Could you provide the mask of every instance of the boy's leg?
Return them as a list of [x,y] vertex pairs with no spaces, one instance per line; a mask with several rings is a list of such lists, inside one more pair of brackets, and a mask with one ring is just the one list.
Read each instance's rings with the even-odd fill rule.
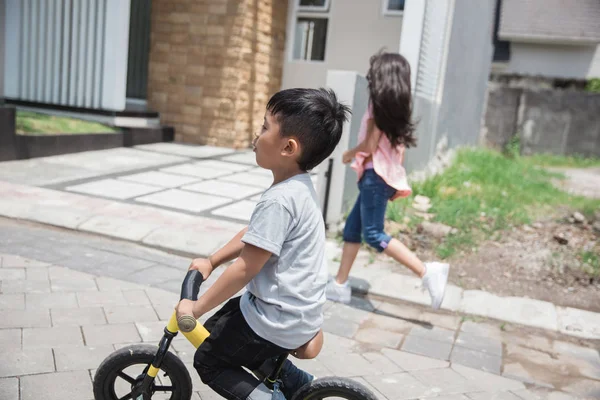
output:
[[252,394],[251,399],[269,398],[269,393],[259,380],[242,368],[256,369],[266,360],[288,352],[289,351],[265,340],[255,334],[247,324],[239,307],[240,297],[229,301],[225,306],[228,310],[215,320],[210,335],[198,349],[194,359],[194,366],[198,372],[203,382],[209,386],[224,398],[238,400],[247,399]]
[[[314,380],[314,376],[298,368],[287,358],[280,373],[280,379],[283,385],[281,389],[286,399],[291,399],[296,392],[304,385]],[[254,373],[261,379],[270,375],[277,365],[277,358],[271,358],[273,359],[266,360]]]

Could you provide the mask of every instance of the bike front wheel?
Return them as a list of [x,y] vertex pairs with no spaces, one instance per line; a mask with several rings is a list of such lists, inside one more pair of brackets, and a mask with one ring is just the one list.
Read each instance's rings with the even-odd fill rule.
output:
[[[137,400],[132,398],[135,387],[141,383],[148,366],[152,361],[157,351],[157,347],[149,345],[131,345],[123,348],[109,355],[100,365],[95,375],[93,386],[95,400]],[[150,399],[171,400],[190,400],[192,393],[192,384],[190,376],[183,362],[171,352],[167,352],[164,358],[158,375],[151,389]]]
[[377,397],[367,388],[363,385],[357,382],[347,378],[331,377],[327,377],[317,379],[305,385],[294,395],[293,400],[318,400],[331,399],[360,400],[377,400]]

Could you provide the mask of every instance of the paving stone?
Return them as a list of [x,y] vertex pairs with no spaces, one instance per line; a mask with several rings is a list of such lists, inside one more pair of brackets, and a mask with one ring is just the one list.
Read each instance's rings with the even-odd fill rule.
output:
[[434,369],[441,368],[445,368],[449,366],[449,362],[401,351],[383,348],[381,352],[403,370],[406,371],[414,371]]
[[142,290],[140,285],[135,283],[125,281],[108,277],[103,276],[101,277],[97,277],[96,280],[97,285],[100,291],[117,291],[121,290],[124,294],[129,291]]
[[500,374],[502,365],[502,356],[479,351],[455,345],[452,352],[450,360],[451,362],[463,365],[469,367],[497,374]]
[[388,398],[385,396],[380,392],[371,384],[363,378],[361,377],[354,377],[353,380],[354,381],[362,385],[372,392],[372,393],[377,399],[381,399],[383,400]]
[[73,326],[94,325],[103,325],[107,323],[105,315],[101,307],[81,307],[83,308],[71,309],[51,309],[50,312],[52,320],[52,325],[55,327],[64,326],[75,327]]
[[490,339],[497,340],[501,341],[503,337],[501,329],[497,326],[484,322],[464,321],[461,326],[461,332],[464,332],[476,335],[482,337],[486,337]]
[[415,326],[410,332],[410,336],[417,336],[428,339],[450,344],[454,343],[454,331],[449,330],[436,327],[427,328],[422,326]]
[[321,362],[319,356],[315,359],[297,359],[293,358],[291,360],[295,366],[311,374],[317,378],[321,377],[330,376],[334,374]]
[[161,265],[156,265],[145,269],[137,271],[126,276],[126,278],[137,283],[148,285],[159,283],[168,280],[176,279],[182,282],[185,276],[185,271],[178,269]]
[[103,179],[99,180],[77,185],[67,187],[66,190],[95,196],[106,197],[123,200],[163,190],[163,188],[156,186],[152,186],[138,183],[128,182],[112,179]]
[[425,385],[429,385],[431,391],[440,395],[447,395],[465,393],[477,391],[478,387],[476,386],[466,378],[450,368],[444,368],[442,369],[424,370],[411,372],[412,375]]
[[17,378],[2,378],[0,381],[0,398],[8,400],[15,400],[19,399],[19,382]]
[[23,349],[34,348],[55,348],[69,346],[83,346],[83,338],[80,330],[72,327],[62,326],[63,327],[40,328],[23,328]]
[[351,377],[358,376],[375,375],[380,374],[375,365],[361,355],[359,354],[335,354],[320,359],[324,366],[336,376]]
[[475,400],[523,400],[522,398],[511,392],[497,392],[493,393],[485,392],[476,392],[474,393],[467,393],[466,395],[468,399]]
[[551,303],[539,300],[514,297],[501,297],[487,292],[476,290],[468,290],[464,292],[460,311],[469,314],[478,315],[504,321],[556,331],[558,328],[558,317],[556,307]]
[[221,157],[220,160],[250,165],[257,166],[256,160],[256,156],[254,152],[238,152],[237,154]]
[[600,381],[583,379],[578,379],[567,385],[561,388],[565,392],[576,395],[580,398],[589,399],[596,399],[600,398]]
[[163,290],[152,288],[147,288],[145,291],[152,305],[167,305],[173,308],[176,306],[179,301],[179,295],[175,293],[167,292]]
[[339,303],[333,303],[328,310],[324,312],[324,319],[342,319],[360,324],[362,324],[369,320],[373,315],[368,311],[358,307],[354,307],[351,305],[347,305]]
[[27,376],[20,378],[21,394],[22,400],[35,400],[39,399],[52,400],[59,400],[81,398],[83,393],[92,395],[92,382],[88,371],[74,371],[72,372],[62,372]]
[[15,255],[3,254],[2,257],[2,268],[38,267],[46,267],[50,265],[49,263],[39,261]]
[[379,352],[366,352],[361,355],[375,366],[374,367],[381,373],[386,374],[396,373],[399,372],[403,372],[402,368],[392,361],[386,356]]
[[4,268],[0,268],[0,280],[4,281],[17,280],[21,280],[25,279],[25,269],[23,268],[14,268],[2,267]]
[[58,308],[77,308],[78,306],[77,299],[75,293],[25,293],[26,305],[27,310]]
[[25,312],[21,310],[0,310],[0,329],[5,328],[41,327],[49,327],[51,323],[50,320],[49,310],[45,309],[32,309]]
[[[524,400],[576,400],[576,398],[563,392],[553,391],[549,392],[549,391],[545,389],[535,388],[531,388],[533,389],[525,390],[527,389],[514,391],[510,392],[517,395],[519,399]],[[508,400],[513,400],[509,398]]]
[[0,310],[25,310],[25,295],[21,293],[13,293],[11,294],[0,294]]
[[123,290],[123,295],[129,305],[147,306],[151,306],[151,303],[144,289],[137,289],[135,290]]
[[114,352],[114,347],[111,345],[92,346],[65,347],[54,349],[54,353],[57,371],[72,371],[96,369],[107,356]]
[[486,337],[477,335],[467,332],[461,332],[458,337],[456,341],[456,345],[466,348],[498,356],[502,356],[502,341],[493,339]]
[[2,361],[0,364],[0,377],[19,376],[32,374],[36,374],[54,371],[54,359],[51,349],[29,349],[23,350],[19,349],[8,349],[2,352]]
[[323,329],[325,332],[332,333],[336,335],[348,338],[351,338],[355,336],[359,328],[359,324],[339,317],[325,316],[323,325]]
[[156,230],[143,239],[143,243],[150,246],[154,245],[175,250],[206,257],[228,242],[237,233],[244,227],[240,224],[236,224],[236,228],[229,226],[224,226],[219,230],[213,230],[209,231],[206,226],[200,225],[194,228],[166,227]]
[[560,362],[567,365],[574,363],[582,376],[593,379],[600,380],[600,355],[599,351],[595,349],[578,346],[570,343],[558,341],[554,341],[553,350],[558,353]]
[[120,180],[128,181],[167,188],[173,188],[193,183],[198,181],[198,179],[192,177],[172,174],[156,171],[149,171],[130,175],[120,176]]
[[135,149],[137,149],[155,152],[195,158],[205,158],[219,156],[221,155],[234,153],[234,150],[220,147],[188,144],[170,143],[162,142],[160,143],[156,143],[136,146]]
[[523,367],[520,363],[516,362],[506,362],[503,367],[503,371],[502,375],[507,378],[517,380],[530,385],[534,385],[540,387],[544,387],[554,389],[554,385],[537,379],[530,374],[528,370]]
[[224,170],[220,170],[207,167],[203,167],[194,163],[189,163],[161,169],[162,172],[193,177],[203,179],[212,179],[224,176],[233,173],[230,171]]
[[21,347],[21,342],[22,334],[21,329],[0,329],[0,351],[7,349],[17,349]]
[[166,323],[162,321],[155,322],[136,322],[135,325],[141,337],[143,342],[157,342],[161,339],[164,334],[164,328],[166,327]]
[[96,346],[108,344],[123,343],[137,343],[142,341],[134,324],[129,323],[127,324],[119,324],[88,326],[82,326],[86,346]]
[[123,295],[122,291],[103,291],[93,292],[76,292],[78,302],[80,307],[108,306],[115,305],[128,305],[127,301]]
[[486,372],[471,368],[455,364],[453,364],[451,368],[477,386],[480,390],[490,392],[521,390],[526,389],[523,383],[518,381],[509,379]]
[[398,373],[394,374],[388,374],[376,376],[366,376],[363,378],[380,392],[389,399],[400,400],[417,399],[417,398],[434,396],[435,394],[429,387],[429,385],[425,385],[408,373]]
[[134,306],[128,305],[126,306],[105,306],[104,309],[109,324],[133,322],[151,322],[158,321],[158,318],[154,309],[150,306]]
[[273,182],[273,178],[265,175],[249,172],[236,173],[238,174],[229,175],[219,178],[219,180],[236,183],[253,186],[258,188],[265,189],[271,186]]
[[341,336],[336,335],[328,332],[324,330],[324,346],[320,354],[322,356],[327,356],[335,354],[346,354],[361,351],[359,343],[351,339]]
[[136,198],[136,201],[152,204],[160,206],[178,209],[191,212],[200,212],[229,203],[231,200],[227,198],[185,191],[177,189],[171,189],[161,192]]
[[400,334],[376,328],[360,328],[354,338],[359,341],[364,343],[373,344],[385,347],[392,348],[397,348],[400,344],[404,336]]
[[156,312],[160,321],[168,321],[172,315],[174,311],[174,305],[162,304],[158,305],[153,305],[153,307]]
[[257,203],[252,201],[246,200],[240,201],[215,210],[210,213],[214,215],[236,219],[241,221],[245,221],[249,222]]
[[51,279],[51,290],[54,292],[66,292],[89,291],[98,291],[98,289],[95,280],[92,278],[85,278],[81,279]]
[[219,170],[225,170],[233,172],[237,172],[246,171],[253,168],[253,167],[249,165],[245,165],[237,163],[215,160],[202,160],[204,161],[199,161],[195,163],[197,165],[201,167],[214,169]]
[[448,360],[452,348],[452,344],[437,341],[424,338],[424,337],[410,335],[406,337],[401,350],[443,360]]
[[[82,280],[94,278],[94,276],[90,274],[62,266],[52,266],[48,268],[49,276],[51,280]],[[92,264],[87,259],[99,258],[97,252],[93,252],[83,258],[87,260],[83,262],[78,262],[73,264],[74,266],[78,266],[82,264]],[[71,260],[65,260],[61,263],[63,263]],[[90,249],[89,251],[95,251]]]
[[566,334],[589,339],[600,339],[600,313],[583,310],[567,307],[558,307],[559,328],[560,332]]
[[33,281],[48,281],[49,279],[49,272],[47,267],[27,267],[25,268],[26,274],[26,280]]
[[88,219],[76,228],[82,231],[97,233],[117,238],[134,241],[139,241],[154,230],[159,228],[162,224],[110,216],[104,215],[97,215]]
[[263,191],[261,188],[219,180],[208,180],[189,185],[183,186],[182,189],[191,191],[198,192],[235,199],[242,199],[254,195]]
[[[109,262],[102,264],[94,266],[94,270],[101,276],[119,279],[123,279],[132,273],[149,267],[156,264],[152,262],[144,260],[136,260],[138,261],[114,262]],[[110,291],[108,290],[102,290],[105,291]]]

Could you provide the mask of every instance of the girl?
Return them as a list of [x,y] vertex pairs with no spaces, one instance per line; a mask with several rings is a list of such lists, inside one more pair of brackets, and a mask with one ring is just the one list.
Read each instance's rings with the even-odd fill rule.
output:
[[346,222],[343,235],[344,244],[340,267],[336,279],[329,282],[327,293],[328,299],[349,304],[351,296],[351,289],[348,283],[348,276],[361,244],[361,235],[365,242],[379,252],[383,252],[406,266],[422,279],[424,288],[428,289],[434,309],[438,309],[443,301],[449,269],[449,265],[440,263],[424,263],[399,241],[383,232],[387,201],[409,196],[411,192],[402,163],[405,149],[415,145],[414,126],[411,120],[412,107],[411,100],[410,67],[406,59],[399,54],[387,53],[379,53],[371,58],[369,71],[367,75],[370,98],[368,109],[363,117],[359,133],[359,145],[345,152],[342,159],[345,164],[354,161],[351,166],[358,174],[359,196]]

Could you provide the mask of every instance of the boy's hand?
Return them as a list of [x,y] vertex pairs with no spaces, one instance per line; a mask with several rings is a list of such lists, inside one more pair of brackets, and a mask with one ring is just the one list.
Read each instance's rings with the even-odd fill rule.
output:
[[198,270],[202,275],[204,280],[207,280],[214,268],[209,258],[198,258],[193,260],[189,268],[189,270]]
[[195,317],[193,318],[196,318],[193,313],[193,309],[195,302],[191,300],[185,299],[184,299],[180,301],[176,307],[176,315],[177,319],[185,315],[190,315]]

